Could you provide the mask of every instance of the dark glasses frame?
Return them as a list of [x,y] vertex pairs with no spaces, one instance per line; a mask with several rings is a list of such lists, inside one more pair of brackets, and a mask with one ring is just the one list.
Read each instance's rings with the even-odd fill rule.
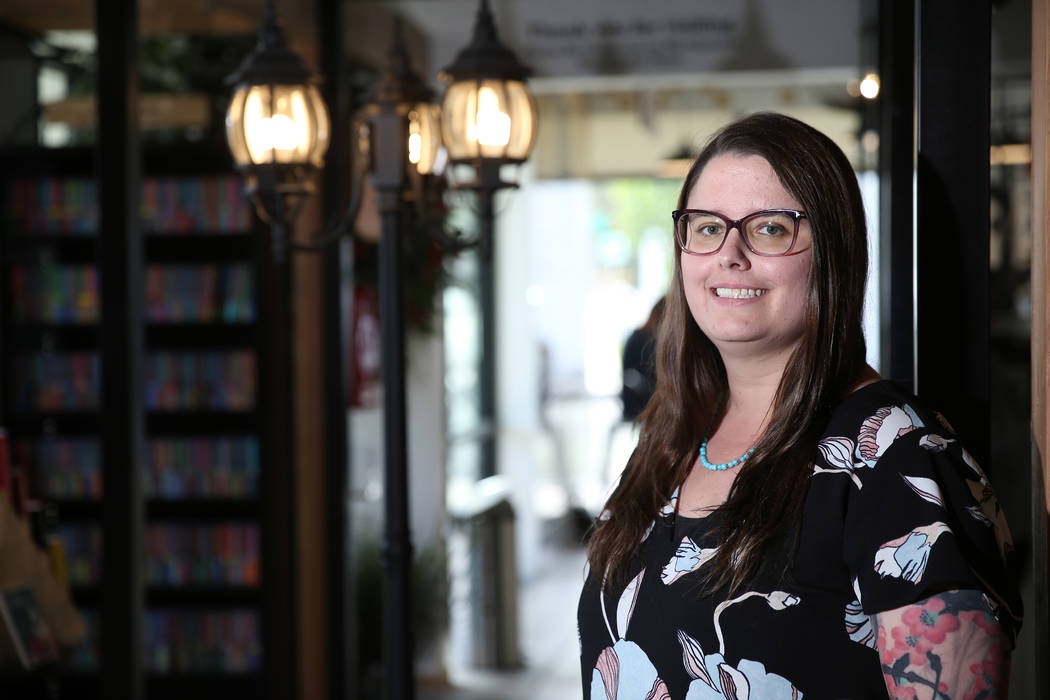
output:
[[[681,251],[690,255],[705,256],[718,253],[724,246],[731,230],[736,227],[749,251],[756,255],[766,257],[778,257],[791,254],[797,241],[800,223],[803,218],[807,218],[805,212],[788,209],[769,209],[753,212],[740,219],[735,220],[713,210],[691,209],[679,209],[672,212],[676,242]],[[745,224],[752,219],[769,214],[786,214],[792,217],[794,224],[791,243],[783,253],[765,253],[755,250],[745,232]],[[726,225],[721,242],[715,250],[703,253],[690,250],[686,248],[683,233],[680,226],[680,221],[688,214],[704,214],[713,216],[722,220]]]

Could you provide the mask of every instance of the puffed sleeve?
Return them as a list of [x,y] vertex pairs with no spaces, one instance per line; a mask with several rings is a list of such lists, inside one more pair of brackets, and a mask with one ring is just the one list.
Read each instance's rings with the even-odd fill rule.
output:
[[979,590],[986,595],[997,618],[1014,635],[1021,619],[1021,601],[1007,562],[1012,546],[1008,524],[985,473],[950,431],[939,425],[926,425],[908,405],[882,407],[861,423],[850,458],[855,479],[848,498],[843,542],[844,557],[860,609],[867,615],[898,608],[950,589]]

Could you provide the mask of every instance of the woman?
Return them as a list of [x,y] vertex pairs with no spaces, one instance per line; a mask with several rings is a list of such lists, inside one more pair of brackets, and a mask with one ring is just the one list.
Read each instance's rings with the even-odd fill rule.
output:
[[591,536],[588,577],[578,612],[584,692],[586,698],[921,698],[1006,697],[1010,646],[1020,620],[1020,602],[1004,563],[1010,535],[987,480],[946,423],[866,365],[861,320],[867,262],[865,220],[857,180],[845,155],[825,135],[791,117],[763,112],[730,124],[713,137],[694,163],[683,184],[674,221],[679,253],[657,347],[657,388],[642,417],[640,442]]

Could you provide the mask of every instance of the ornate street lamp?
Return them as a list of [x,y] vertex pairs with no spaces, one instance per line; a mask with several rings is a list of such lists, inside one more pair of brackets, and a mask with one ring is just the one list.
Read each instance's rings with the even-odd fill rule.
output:
[[[317,87],[319,79],[286,44],[276,18],[273,0],[267,0],[257,45],[226,82],[235,86],[226,117],[226,135],[233,159],[244,180],[244,187],[260,218],[269,223],[272,255],[260,265],[258,286],[261,307],[267,310],[260,318],[259,376],[268,410],[260,412],[260,435],[264,464],[261,488],[261,505],[269,515],[263,522],[263,536],[268,543],[263,561],[263,644],[268,658],[282,659],[297,654],[297,635],[293,617],[295,582],[295,548],[287,533],[287,522],[294,510],[296,488],[295,469],[295,422],[291,407],[294,397],[294,267],[287,258],[290,225],[313,189],[312,177],[321,166],[330,138],[329,115]],[[280,672],[280,664],[266,664],[263,677],[270,695],[286,697],[295,693],[290,675]]]
[[[377,184],[390,182],[391,187],[404,189],[407,177],[417,184],[418,176],[437,175],[442,166],[441,108],[434,102],[433,92],[412,69],[404,42],[401,18],[394,17],[392,44],[376,90],[374,101],[364,107],[359,118],[357,149],[363,168]],[[395,128],[399,144],[384,140],[393,137],[395,133],[382,131],[380,125]],[[385,114],[395,114],[388,125],[381,117]]]
[[498,167],[504,164],[523,162],[528,158],[535,140],[536,126],[536,110],[534,101],[524,82],[531,72],[499,39],[487,1],[482,0],[477,14],[471,43],[460,52],[453,63],[442,71],[441,78],[449,82],[442,104],[442,133],[450,162],[454,164],[469,164],[495,175],[495,183],[485,183],[485,173],[479,172],[479,183],[495,189],[510,183],[498,184]]
[[531,72],[499,39],[487,0],[480,1],[471,41],[439,76],[449,83],[442,104],[442,130],[450,164],[472,165],[477,179],[454,187],[477,192],[479,203],[479,281],[481,321],[480,415],[487,429],[482,443],[481,477],[496,474],[498,424],[496,406],[496,342],[493,199],[497,190],[517,186],[500,178],[500,169],[505,164],[520,164],[527,159],[534,144],[537,124],[535,103],[524,82]]
[[236,166],[245,179],[245,189],[261,218],[271,224],[274,254],[277,260],[283,260],[287,243],[287,226],[296,217],[306,196],[313,191],[312,176],[323,164],[330,137],[329,115],[317,87],[319,79],[286,44],[275,14],[273,0],[268,0],[257,46],[226,81],[235,87],[226,116],[226,136]]

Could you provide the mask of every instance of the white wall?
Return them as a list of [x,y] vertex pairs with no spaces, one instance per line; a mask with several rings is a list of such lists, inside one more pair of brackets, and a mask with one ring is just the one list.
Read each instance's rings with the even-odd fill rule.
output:
[[[406,358],[406,382],[410,525],[414,549],[418,552],[443,534],[445,526],[445,417],[443,375],[443,343],[440,335],[424,336],[410,334],[407,341]],[[355,503],[352,508],[355,540],[360,534],[371,533],[382,536],[384,472],[383,417],[381,403],[378,407],[352,410],[348,413],[348,429],[351,458],[351,489]]]

